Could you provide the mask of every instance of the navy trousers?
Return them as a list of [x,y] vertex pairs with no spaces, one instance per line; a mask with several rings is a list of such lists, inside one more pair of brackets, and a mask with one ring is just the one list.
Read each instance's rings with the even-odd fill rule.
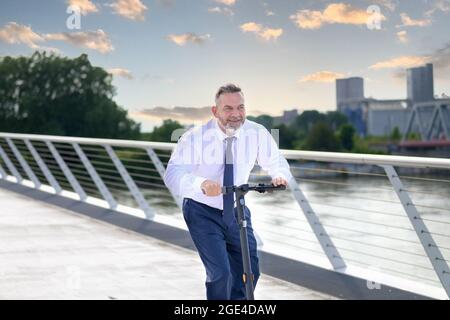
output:
[[[239,227],[237,221],[237,211],[235,207],[234,212],[236,219],[231,226],[227,228],[222,219],[222,210],[214,208],[186,197],[183,202],[183,214],[191,236],[206,270],[206,294],[208,300],[241,300],[245,299],[245,287],[242,279],[243,269]],[[254,275],[254,282],[255,288],[259,277],[259,263],[257,253],[257,244],[255,239],[251,222],[251,213],[246,206],[244,211],[247,221],[247,229],[252,271]]]

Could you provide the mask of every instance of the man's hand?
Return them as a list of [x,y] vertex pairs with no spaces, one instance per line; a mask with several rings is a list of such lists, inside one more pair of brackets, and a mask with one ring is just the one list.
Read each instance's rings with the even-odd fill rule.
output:
[[210,180],[205,180],[201,185],[202,192],[207,196],[217,196],[221,194],[222,192],[222,186],[217,182]]
[[283,178],[279,177],[278,178],[274,178],[272,179],[272,183],[275,187],[276,186],[282,185],[287,186],[288,182]]

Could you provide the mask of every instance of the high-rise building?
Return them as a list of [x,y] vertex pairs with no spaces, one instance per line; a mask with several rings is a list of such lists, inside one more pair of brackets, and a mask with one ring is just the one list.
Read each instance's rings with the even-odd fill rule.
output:
[[337,79],[336,82],[336,97],[337,109],[340,110],[340,104],[356,100],[364,99],[364,83],[363,78],[359,77],[349,77],[351,78]]
[[427,64],[424,66],[412,68],[407,69],[407,97],[412,103],[430,101],[434,100],[433,68],[433,64]]
[[[423,66],[407,69],[407,99],[395,100],[379,100],[371,98],[364,98],[363,79],[358,77],[336,80],[336,96],[337,110],[347,116],[348,120],[354,127],[357,133],[361,136],[371,135],[376,136],[389,136],[395,128],[398,128],[401,134],[406,134],[410,131],[417,132],[417,128],[409,128],[413,125],[420,123],[419,127],[419,132],[423,139],[427,139],[434,134],[436,136],[443,131],[439,129],[450,127],[450,112],[446,113],[447,107],[441,106],[443,111],[437,114],[437,103],[445,99],[434,99],[433,76],[433,64],[427,64]],[[426,128],[428,126],[432,126],[423,131],[420,127]],[[414,110],[417,110],[415,118]],[[447,132],[443,135],[447,138]]]
[[364,136],[366,131],[366,121],[365,121],[367,112],[364,103],[365,100],[364,95],[364,80],[360,77],[349,77],[351,78],[336,79],[336,100],[337,110],[343,114],[346,115],[350,123],[355,127],[356,131],[360,136]]

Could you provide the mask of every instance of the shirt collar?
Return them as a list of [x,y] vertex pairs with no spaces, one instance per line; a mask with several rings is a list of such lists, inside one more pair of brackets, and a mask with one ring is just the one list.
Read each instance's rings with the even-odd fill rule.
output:
[[[218,121],[215,117],[213,120],[214,123],[214,127],[218,137],[221,141],[225,140],[228,136],[223,132],[219,126]],[[240,127],[235,133],[233,136],[239,139],[240,133],[244,125],[246,120],[244,120],[244,122]]]

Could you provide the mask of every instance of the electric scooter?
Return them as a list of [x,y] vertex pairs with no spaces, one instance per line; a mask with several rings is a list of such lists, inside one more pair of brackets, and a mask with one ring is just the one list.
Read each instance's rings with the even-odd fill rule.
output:
[[260,193],[271,192],[277,190],[285,190],[286,186],[283,185],[277,186],[270,184],[260,184],[254,185],[245,184],[238,186],[226,186],[222,187],[222,193],[226,194],[234,192],[237,206],[237,216],[240,229],[240,237],[243,265],[244,268],[242,276],[246,291],[246,300],[254,300],[254,276],[252,272],[247,234],[247,221],[244,212],[245,202],[244,197],[247,192],[252,191],[256,191]]

